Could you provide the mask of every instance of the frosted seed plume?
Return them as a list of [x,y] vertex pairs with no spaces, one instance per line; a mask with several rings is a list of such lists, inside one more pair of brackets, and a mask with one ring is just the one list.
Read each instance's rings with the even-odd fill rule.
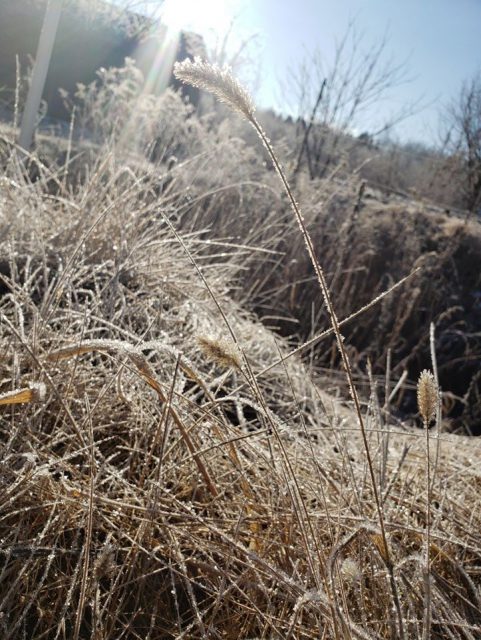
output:
[[213,362],[223,368],[241,369],[241,361],[239,352],[234,344],[224,339],[220,339],[204,336],[198,336],[197,339],[198,344],[204,355],[206,357]]
[[438,400],[438,389],[433,374],[427,370],[423,370],[419,377],[417,389],[417,398],[419,411],[426,426],[430,424],[428,423],[435,417]]
[[252,118],[255,108],[251,99],[248,93],[232,75],[230,69],[226,67],[222,68],[216,65],[212,65],[203,61],[199,58],[195,58],[193,62],[188,59],[174,64],[174,76],[183,82],[209,92],[216,96],[219,100],[227,105],[234,110],[241,113],[248,119]]

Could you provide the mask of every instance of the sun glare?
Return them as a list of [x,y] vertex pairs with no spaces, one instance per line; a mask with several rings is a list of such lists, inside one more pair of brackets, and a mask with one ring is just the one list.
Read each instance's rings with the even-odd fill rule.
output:
[[227,31],[236,11],[236,4],[235,0],[166,0],[162,6],[161,17],[162,22],[168,26],[171,30],[181,31],[182,30],[191,30],[204,35],[211,33],[219,35]]

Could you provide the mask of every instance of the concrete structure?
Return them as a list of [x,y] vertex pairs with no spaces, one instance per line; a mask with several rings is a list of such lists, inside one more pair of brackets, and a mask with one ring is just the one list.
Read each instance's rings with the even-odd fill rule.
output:
[[[178,34],[175,38],[169,35],[164,27],[156,25],[146,17],[130,12],[121,12],[113,6],[100,1],[88,0],[65,0],[63,8],[44,89],[43,98],[48,104],[47,116],[58,120],[69,119],[59,92],[60,87],[73,94],[78,83],[88,84],[96,79],[96,71],[101,67],[123,67],[126,56],[134,59],[146,78],[146,90],[157,93],[173,82],[172,67],[175,60],[197,55],[205,56],[205,49],[202,39],[194,34]],[[16,65],[17,55],[22,70],[26,71],[35,58],[46,7],[48,0],[0,0],[0,103],[12,105],[16,80]],[[186,93],[195,105],[199,97],[196,90]]]

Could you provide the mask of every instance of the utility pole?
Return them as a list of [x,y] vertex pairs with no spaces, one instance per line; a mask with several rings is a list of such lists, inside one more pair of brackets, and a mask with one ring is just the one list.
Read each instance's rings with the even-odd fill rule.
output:
[[37,50],[30,87],[29,89],[26,103],[22,117],[20,134],[18,143],[25,151],[29,151],[31,146],[36,123],[36,119],[42,96],[58,25],[61,13],[62,5],[63,0],[49,0],[46,10]]

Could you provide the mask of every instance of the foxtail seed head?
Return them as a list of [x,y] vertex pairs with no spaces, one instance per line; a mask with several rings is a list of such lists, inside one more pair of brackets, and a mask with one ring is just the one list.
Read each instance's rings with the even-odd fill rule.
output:
[[241,369],[241,359],[237,347],[233,344],[224,339],[219,339],[203,336],[198,336],[197,341],[202,352],[207,358],[219,366],[224,368]]
[[431,420],[435,417],[438,401],[439,392],[433,374],[427,370],[423,370],[418,381],[417,392],[418,408],[425,424],[428,425]]
[[203,61],[199,58],[195,58],[194,61],[187,59],[182,62],[176,62],[174,66],[174,76],[181,81],[211,93],[235,111],[239,112],[248,119],[252,118],[255,109],[251,99],[248,93],[232,75],[230,70],[226,67],[222,68],[216,65],[212,65]]

